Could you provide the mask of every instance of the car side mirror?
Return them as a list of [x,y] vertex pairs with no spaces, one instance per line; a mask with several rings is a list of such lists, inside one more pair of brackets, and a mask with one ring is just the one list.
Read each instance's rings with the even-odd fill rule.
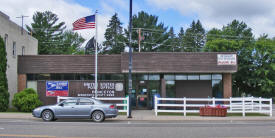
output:
[[60,106],[64,106],[64,104],[62,103],[60,104],[58,105]]

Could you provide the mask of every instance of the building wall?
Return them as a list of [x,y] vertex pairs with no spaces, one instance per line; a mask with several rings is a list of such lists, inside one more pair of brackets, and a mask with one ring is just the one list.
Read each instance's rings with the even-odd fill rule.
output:
[[[4,40],[5,42],[5,36],[9,36],[7,38],[6,46],[7,58],[7,73],[6,71],[8,82],[8,90],[10,94],[10,104],[14,95],[18,90],[17,78],[18,80],[17,72],[17,62],[18,58],[17,55],[22,55],[22,49],[24,46],[24,55],[37,55],[38,53],[38,41],[27,33],[26,31],[23,31],[23,36],[21,33],[21,27],[16,24],[9,19],[9,16],[6,15],[0,11],[0,35]],[[16,45],[16,47],[17,48],[13,49],[13,45],[14,41]]]

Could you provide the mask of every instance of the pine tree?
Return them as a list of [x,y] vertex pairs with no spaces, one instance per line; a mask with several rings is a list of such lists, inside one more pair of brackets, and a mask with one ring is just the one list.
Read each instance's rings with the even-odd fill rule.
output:
[[199,20],[197,22],[193,21],[192,22],[190,26],[191,27],[187,29],[184,38],[184,45],[186,48],[186,50],[184,51],[193,52],[197,52],[201,51],[205,43],[205,30],[202,26],[202,25]]
[[[168,46],[164,44],[167,40],[169,36],[170,35],[166,32],[167,28],[168,27],[165,27],[163,23],[158,23],[158,17],[153,15],[149,15],[149,14],[143,11],[142,11],[135,15],[133,17],[133,21],[132,42],[132,46],[134,51],[139,51],[138,48],[138,29],[141,28],[141,32],[143,37],[143,39],[141,42],[141,52],[145,52],[162,51],[167,51]],[[127,40],[129,40],[129,32],[127,28],[125,31],[127,35]]]
[[7,59],[6,57],[7,55],[5,45],[3,40],[1,36],[0,37],[0,62],[1,60],[0,65],[0,111],[2,112],[7,110],[9,105],[9,99],[8,86],[6,74],[7,63]]
[[49,11],[44,11],[46,12],[36,12],[33,16],[33,23],[31,23],[31,26],[26,26],[28,31],[37,39],[38,39],[38,53],[41,54],[59,54],[61,53],[59,50],[59,46],[63,44],[62,41],[62,35],[65,28],[66,28],[65,23],[66,22],[62,22],[58,23],[59,17],[58,19],[57,15]]
[[101,53],[106,54],[121,54],[119,53],[124,52],[125,46],[124,41],[125,43],[125,37],[124,39],[123,33],[122,24],[119,19],[117,13],[115,13],[110,20],[105,33],[105,39],[107,39],[103,42],[103,46],[101,52]]
[[178,39],[177,44],[178,45],[181,52],[184,51],[184,39],[185,33],[183,27],[182,28],[181,26],[180,31],[178,34],[178,35],[177,41]]

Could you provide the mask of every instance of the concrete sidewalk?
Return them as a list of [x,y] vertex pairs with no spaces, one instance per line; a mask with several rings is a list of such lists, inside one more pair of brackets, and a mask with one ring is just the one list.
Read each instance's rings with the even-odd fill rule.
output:
[[[187,117],[181,116],[171,116],[163,115],[155,116],[154,112],[150,110],[133,110],[132,113],[132,118],[127,118],[127,116],[125,115],[119,115],[118,117],[110,119],[111,120],[130,121],[149,121],[147,120],[153,121],[160,120],[164,121],[169,120],[195,120],[193,121],[199,120],[197,121],[203,120],[207,121],[216,120],[240,120],[247,121],[270,120],[275,121],[274,111],[273,110],[273,115],[272,117],[268,116],[248,116],[244,117],[240,116],[220,117],[211,117],[191,116],[185,116]],[[35,120],[40,118],[34,118],[31,113],[10,113],[0,112],[0,119],[18,119]]]

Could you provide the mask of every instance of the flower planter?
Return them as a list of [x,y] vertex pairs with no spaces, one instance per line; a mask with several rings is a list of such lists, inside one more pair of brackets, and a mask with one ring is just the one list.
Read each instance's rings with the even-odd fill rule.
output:
[[204,106],[206,107],[201,107],[200,110],[200,116],[214,116],[221,117],[225,117],[227,113],[227,108],[225,107],[219,107],[221,106],[216,107]]

